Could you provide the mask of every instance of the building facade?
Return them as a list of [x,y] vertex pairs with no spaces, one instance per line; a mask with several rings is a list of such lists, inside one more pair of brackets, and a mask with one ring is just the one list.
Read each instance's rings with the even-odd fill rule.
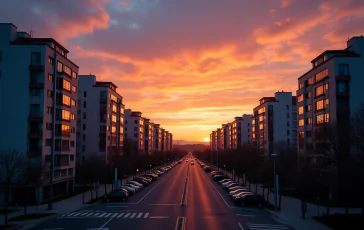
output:
[[223,132],[224,148],[226,150],[232,149],[231,148],[231,124],[229,123],[227,124],[223,124],[222,126]]
[[116,92],[117,86],[111,82],[106,82],[96,81],[96,76],[92,75],[80,75],[79,78],[78,113],[77,132],[77,153],[78,159],[81,163],[89,156],[93,155],[105,159],[105,163],[108,163],[111,157],[117,155],[122,155],[123,151],[124,129],[124,110],[123,97]]
[[260,104],[253,109],[254,114],[252,118],[252,141],[253,145],[263,150],[267,157],[270,154],[274,153],[274,145],[280,143],[289,146],[297,146],[297,122],[296,97],[290,92],[281,92],[276,92],[274,97],[264,97],[259,100]]
[[160,124],[154,124],[154,151],[162,151],[162,130],[160,126]]
[[340,50],[327,50],[312,60],[312,68],[298,79],[297,101],[298,105],[298,137],[299,143],[297,147],[298,151],[301,156],[311,156],[315,158],[323,153],[327,147],[325,128],[325,124],[331,125],[338,129],[339,147],[344,149],[344,151],[349,152],[349,142],[347,139],[350,135],[350,116],[355,113],[359,106],[363,103],[362,88],[364,81],[363,75],[364,69],[363,65],[364,61],[364,36],[359,37],[354,37],[348,40],[346,49]]
[[155,126],[153,122],[149,119],[145,119],[144,128],[144,138],[145,136],[144,143],[144,152],[150,154],[152,154],[155,149],[154,145],[155,143],[154,136],[155,132],[154,128]]
[[[28,178],[31,189],[35,189],[37,180],[41,180],[42,184],[39,188],[40,198],[47,198],[49,193],[50,175],[53,179],[54,195],[65,194],[72,192],[74,187],[76,142],[76,122],[78,90],[78,71],[79,67],[68,58],[69,51],[54,39],[50,38],[33,38],[28,33],[17,31],[17,27],[10,23],[0,23],[0,113],[2,132],[0,132],[0,152],[12,150],[22,153],[29,163],[29,171],[28,175],[32,175],[33,170],[41,167],[42,173],[35,178]],[[35,199],[35,191],[21,192],[22,196],[30,196],[29,199]],[[53,161],[53,170],[51,173],[48,165]],[[13,193],[13,198],[16,199],[17,195]]]
[[210,150],[212,151],[216,151],[217,149],[217,138],[216,131],[212,131],[212,133],[210,135]]
[[250,144],[251,142],[251,125],[252,115],[247,115],[245,114],[241,117],[235,117],[235,119],[231,124],[231,126],[229,126],[230,135],[230,139],[231,149],[237,149],[243,147],[243,145]]
[[169,150],[172,151],[173,151],[173,135],[174,134],[170,133],[169,138]]
[[144,153],[144,148],[145,150],[144,143],[145,143],[144,138],[144,122],[145,118],[142,117],[142,113],[137,111],[131,111],[131,109],[126,109],[125,112],[125,122],[124,139],[129,141],[135,146],[136,146],[138,153]]

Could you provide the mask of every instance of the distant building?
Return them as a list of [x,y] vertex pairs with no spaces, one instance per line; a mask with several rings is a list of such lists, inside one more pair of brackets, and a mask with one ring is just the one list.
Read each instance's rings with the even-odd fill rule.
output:
[[155,127],[153,121],[152,123],[149,119],[145,119],[144,128],[144,148],[144,152],[150,154],[152,154],[155,149],[154,144],[155,144],[154,135],[155,132],[154,127]]
[[216,131],[212,131],[212,133],[210,135],[210,150],[212,151],[216,151],[217,149],[217,138]]
[[154,147],[154,151],[162,151],[162,130],[160,126],[160,124],[154,124],[154,144],[155,142]]
[[254,114],[252,118],[252,141],[255,146],[264,150],[266,155],[274,153],[274,144],[278,143],[282,143],[288,146],[296,147],[297,143],[297,122],[296,97],[290,92],[285,92],[276,92],[274,97],[264,97],[259,100],[260,104],[254,108]]
[[230,141],[231,149],[235,149],[240,148],[244,145],[252,143],[251,142],[251,123],[252,115],[247,115],[245,114],[241,117],[236,117],[229,127],[230,133]]
[[54,182],[54,196],[71,193],[74,189],[74,180],[76,169],[75,157],[76,151],[76,122],[78,90],[78,71],[79,67],[68,58],[68,50],[52,38],[35,38],[25,32],[17,31],[17,27],[10,23],[0,23],[0,122],[2,130],[0,134],[0,152],[14,150],[23,153],[24,157],[28,159],[30,170],[50,164],[52,151],[54,155],[54,171],[49,173],[49,166],[45,167],[44,172],[37,178],[29,178],[29,186],[26,191],[17,191],[16,187],[12,188],[12,196],[15,200],[20,197],[31,200],[35,198],[35,187],[39,179],[42,183],[39,188],[41,199],[48,199],[49,177],[53,173]]
[[142,113],[140,112],[132,111],[129,109],[125,109],[125,126],[124,135],[125,141],[130,141],[133,145],[137,146],[137,149],[139,153],[144,153],[144,124],[145,118],[142,117]]
[[223,131],[224,145],[224,150],[227,150],[231,149],[231,124],[229,123],[227,124],[223,124],[222,127]]
[[312,153],[312,157],[322,155],[327,148],[327,144],[324,140],[326,135],[323,126],[329,123],[337,128],[340,147],[346,152],[350,152],[350,148],[348,139],[350,136],[350,118],[364,101],[363,96],[363,90],[364,80],[363,76],[364,70],[364,36],[359,37],[353,37],[347,41],[347,48],[340,50],[327,50],[322,53],[311,61],[313,67],[306,73],[298,78],[297,102],[298,104],[298,138],[299,142],[298,147],[298,151],[301,156]]
[[103,157],[106,164],[112,155],[122,155],[123,150],[124,132],[124,110],[123,97],[116,92],[117,86],[111,82],[96,81],[96,76],[92,75],[80,75],[79,78],[78,122],[77,137],[77,155],[81,161],[91,155],[97,155]]

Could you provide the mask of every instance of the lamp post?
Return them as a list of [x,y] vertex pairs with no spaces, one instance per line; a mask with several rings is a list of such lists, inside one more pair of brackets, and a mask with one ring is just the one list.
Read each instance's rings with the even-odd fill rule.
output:
[[152,172],[152,167],[151,169],[152,165],[150,163],[150,172]]
[[226,174],[227,176],[226,165],[224,165],[225,172],[225,176]]
[[274,208],[276,212],[278,209],[277,205],[278,197],[278,187],[277,183],[276,166],[276,158],[278,154],[271,154],[271,156],[273,159],[273,163],[274,179]]
[[139,176],[139,169],[137,169],[137,176]]

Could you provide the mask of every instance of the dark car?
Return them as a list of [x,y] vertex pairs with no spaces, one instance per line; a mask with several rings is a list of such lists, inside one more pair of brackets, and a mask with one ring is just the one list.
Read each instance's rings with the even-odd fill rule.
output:
[[120,188],[124,189],[129,193],[127,194],[131,195],[136,193],[136,189],[133,188],[129,186],[125,185],[121,186]]
[[139,183],[140,183],[145,186],[146,184],[147,186],[150,182],[143,178],[139,177],[140,178],[135,178],[134,180]]
[[225,179],[229,179],[229,177],[224,175],[215,175],[213,178],[214,181],[219,181]]
[[208,166],[204,168],[206,172],[211,172],[211,168]]
[[234,201],[237,204],[239,204],[243,206],[262,206],[265,202],[265,200],[263,196],[252,194],[246,194],[242,196],[240,196],[235,198]]
[[236,195],[242,192],[250,192],[250,190],[248,189],[236,189],[238,190],[231,191],[229,192],[229,196],[231,196]]
[[243,185],[239,183],[234,182],[232,183],[231,183],[224,185],[223,186],[224,189],[227,190],[231,187],[239,186],[243,186]]
[[247,189],[247,187],[239,185],[237,186],[233,186],[228,188],[229,192],[234,191],[240,189]]
[[117,190],[110,193],[106,195],[105,195],[104,199],[107,201],[127,201],[129,195],[128,192],[122,189],[118,190]]
[[144,176],[144,177],[151,178],[153,180],[157,180],[158,178],[158,176],[154,174],[147,174],[145,175]]
[[224,179],[217,182],[220,184],[220,185],[224,183],[226,183],[233,180],[229,179]]

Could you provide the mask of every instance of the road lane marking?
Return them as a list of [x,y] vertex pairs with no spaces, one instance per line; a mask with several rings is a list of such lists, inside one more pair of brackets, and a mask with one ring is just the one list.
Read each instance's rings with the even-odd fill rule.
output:
[[118,218],[122,217],[124,213],[120,213],[116,218]]
[[75,212],[68,215],[69,216],[73,216],[79,213]]
[[111,221],[114,219],[112,218],[109,219],[109,220],[104,223],[100,228],[99,226],[99,230],[100,230]]
[[211,181],[209,181],[212,186],[213,186],[215,190],[219,195],[222,199],[228,208],[232,208],[231,207],[225,200],[221,194],[213,184]]
[[135,218],[141,218],[143,214],[144,213],[139,213],[137,217]]
[[158,184],[157,184],[143,197],[135,204],[138,204],[146,197],[161,183],[159,181]]
[[123,218],[128,218],[131,214],[132,213],[129,213],[125,214]]
[[[102,213],[102,214],[97,217],[102,217],[106,215],[108,213]],[[96,216],[96,215],[95,214],[95,216]]]
[[178,217],[176,223],[176,225],[175,230],[185,230],[185,228],[186,218],[184,217]]
[[115,214],[111,216],[111,218],[115,218],[119,213],[115,213]]
[[245,230],[244,229],[240,223],[238,223],[238,227],[239,226],[241,230]]
[[114,213],[110,213],[104,216],[106,218],[112,215]]
[[149,214],[150,213],[146,213],[144,216],[144,218],[148,218]]
[[152,216],[148,218],[157,219],[166,219],[170,217],[168,216]]
[[135,218],[135,217],[137,214],[138,213],[134,213],[129,217],[131,218]]

